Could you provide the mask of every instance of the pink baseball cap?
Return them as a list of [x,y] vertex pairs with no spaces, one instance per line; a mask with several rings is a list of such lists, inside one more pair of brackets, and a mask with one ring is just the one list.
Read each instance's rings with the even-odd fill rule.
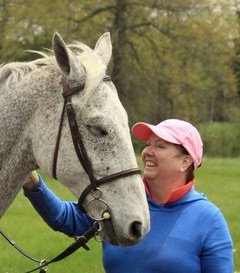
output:
[[190,123],[182,120],[176,119],[168,119],[156,125],[152,125],[147,123],[141,122],[136,123],[131,129],[134,136],[141,141],[145,142],[149,137],[152,133],[164,140],[174,144],[178,144],[183,146],[192,157],[194,162],[194,169],[198,168],[201,164],[203,152],[203,145],[201,137],[197,129]]

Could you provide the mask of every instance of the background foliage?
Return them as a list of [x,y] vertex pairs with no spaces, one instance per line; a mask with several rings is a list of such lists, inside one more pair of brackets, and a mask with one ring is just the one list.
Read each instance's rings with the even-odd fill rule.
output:
[[[240,125],[240,42],[239,36],[240,12],[240,0],[91,0],[0,0],[0,64],[12,61],[26,61],[37,57],[24,50],[28,49],[39,50],[43,48],[51,48],[51,39],[54,32],[58,31],[69,44],[74,40],[81,40],[92,46],[103,32],[110,31],[113,44],[113,54],[109,72],[118,90],[119,95],[129,115],[130,125],[139,120],[153,123],[157,123],[164,119],[173,117],[189,120],[204,130],[204,138],[217,133],[222,138],[219,127],[235,129],[231,134],[223,136],[226,147],[230,146],[227,155],[232,156],[239,155],[239,146],[237,152],[231,142],[234,134],[239,135]],[[214,137],[210,140],[204,139],[208,143],[206,149],[216,145]],[[222,147],[217,146],[207,151],[210,155]]]

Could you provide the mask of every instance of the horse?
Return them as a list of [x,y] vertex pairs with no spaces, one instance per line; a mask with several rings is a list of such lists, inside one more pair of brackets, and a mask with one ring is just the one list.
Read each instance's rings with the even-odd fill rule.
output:
[[[112,54],[112,47],[110,35],[107,31],[99,38],[93,49],[81,42],[76,42],[67,45],[58,32],[53,35],[53,49],[46,52],[38,52],[41,56],[32,61],[24,62],[11,62],[0,66],[0,105],[1,109],[0,128],[0,218],[22,188],[24,179],[30,171],[39,168],[48,176],[53,177],[52,169],[60,119],[62,123],[61,132],[55,167],[58,181],[68,188],[77,199],[89,185],[91,180],[83,165],[87,157],[92,167],[92,174],[96,181],[103,180],[110,177],[109,181],[91,189],[86,193],[83,202],[83,207],[89,215],[100,213],[104,214],[105,204],[110,212],[110,217],[98,219],[102,224],[99,236],[114,245],[133,245],[143,238],[149,229],[149,214],[144,187],[139,173],[135,172],[131,173],[127,171],[126,175],[114,176],[125,171],[138,168],[129,130],[127,113],[120,101],[115,86],[106,75],[106,70]],[[70,90],[77,90],[81,85],[81,92],[71,92],[71,104],[74,108],[75,119],[86,154],[81,163],[73,144],[70,125],[63,110],[63,93],[64,85]]]

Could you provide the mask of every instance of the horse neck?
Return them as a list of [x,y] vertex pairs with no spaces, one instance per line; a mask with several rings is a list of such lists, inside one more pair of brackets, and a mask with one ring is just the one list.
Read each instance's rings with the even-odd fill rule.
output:
[[[30,104],[31,98],[25,95],[22,95],[22,92],[17,92],[17,90],[12,89],[11,92],[7,89],[0,97],[0,106],[1,112],[0,121],[1,127],[0,142],[0,171],[3,164],[11,154],[14,148],[19,142],[19,138],[24,136],[24,132],[32,115],[34,110],[33,103]],[[18,88],[21,89],[21,86]]]
[[25,178],[28,173],[32,170],[36,168],[34,160],[28,151],[28,144],[20,138],[18,144],[12,149],[11,153],[2,164],[0,172],[1,173],[0,178],[0,218],[14,199],[21,188],[23,184]]
[[32,151],[31,140],[31,133],[29,129],[29,124],[36,108],[35,105],[38,105],[37,96],[37,92],[33,83],[26,86],[26,83],[20,81],[19,85],[16,84],[11,86],[11,91],[10,88],[0,92],[0,110],[1,108],[0,125],[1,130],[0,139],[0,217],[10,204],[17,194],[22,186],[23,181],[28,173],[37,167],[37,165]]
[[[47,78],[49,78],[49,73],[43,70],[39,69],[30,73],[24,77],[20,82],[16,82],[7,87],[3,88],[0,93],[0,110],[1,108],[0,125],[1,130],[0,139],[0,171],[2,165],[9,153],[12,149],[18,142],[19,136],[25,136],[26,140],[31,139],[31,133],[29,128],[35,121],[33,120],[35,111],[37,110],[39,105],[41,107],[48,103],[48,100],[52,102],[53,98],[49,99],[50,94],[49,90],[45,90],[47,83]],[[53,81],[50,77],[49,81],[53,85]]]

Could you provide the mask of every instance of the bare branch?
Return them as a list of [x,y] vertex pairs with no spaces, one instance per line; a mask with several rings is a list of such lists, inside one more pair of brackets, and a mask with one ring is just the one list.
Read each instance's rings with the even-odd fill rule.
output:
[[108,5],[110,6],[106,6],[102,8],[98,8],[98,9],[92,11],[91,13],[84,17],[79,20],[76,20],[71,18],[72,21],[78,24],[80,24],[89,20],[89,19],[94,17],[101,13],[111,10],[114,10],[116,8],[115,5]]
[[134,43],[133,43],[129,40],[128,39],[127,43],[129,46],[137,62],[142,69],[144,69],[144,67],[143,63],[142,63],[136,48],[135,47]]

